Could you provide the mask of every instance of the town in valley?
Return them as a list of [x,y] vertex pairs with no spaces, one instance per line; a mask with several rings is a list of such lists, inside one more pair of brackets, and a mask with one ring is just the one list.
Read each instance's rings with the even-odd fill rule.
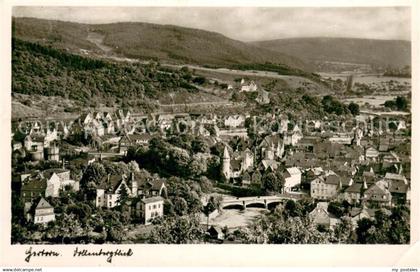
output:
[[[410,242],[411,159],[411,80],[410,57],[380,56],[382,46],[392,47],[395,56],[406,56],[410,50],[410,41],[373,41],[377,52],[371,52],[366,40],[308,38],[281,43],[276,51],[276,41],[238,42],[212,32],[175,26],[138,23],[91,24],[17,16],[13,18],[12,41],[12,114],[11,149],[12,171],[11,191],[12,211],[12,244],[135,244],[142,243],[183,244],[187,243],[246,244],[406,244]],[[342,50],[330,59],[321,54],[325,43]],[[315,57],[291,53],[304,46],[311,46]],[[346,44],[357,44],[360,55],[350,52]],[[356,59],[366,52],[366,60]]]

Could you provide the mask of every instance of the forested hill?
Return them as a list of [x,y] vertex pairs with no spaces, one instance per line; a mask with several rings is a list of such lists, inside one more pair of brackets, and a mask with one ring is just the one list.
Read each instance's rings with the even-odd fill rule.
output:
[[59,96],[88,103],[93,98],[97,100],[104,99],[108,100],[140,98],[145,103],[151,99],[155,100],[162,92],[181,90],[194,91],[194,87],[188,83],[192,80],[192,75],[182,71],[163,72],[159,70],[157,64],[144,65],[114,62],[97,59],[88,58],[34,43],[13,39],[12,66],[12,92],[27,94],[37,94],[47,96]]
[[293,56],[298,56],[303,60],[309,62],[322,62],[329,61],[355,63],[379,66],[383,66],[400,67],[411,64],[411,45],[410,41],[398,40],[384,40],[366,39],[344,38],[291,38],[289,39],[283,39],[254,42],[253,45],[270,50],[284,53]]
[[162,25],[145,23],[131,22],[93,25],[31,18],[13,18],[13,36],[22,40],[39,43],[80,53],[81,49],[96,53],[111,53],[126,57],[147,60],[152,60],[180,64],[194,64],[221,67],[229,67],[246,64],[261,64],[270,63],[308,71],[312,71],[314,67],[304,62],[297,57],[293,57],[282,53],[262,48],[226,37],[219,33],[170,25]]

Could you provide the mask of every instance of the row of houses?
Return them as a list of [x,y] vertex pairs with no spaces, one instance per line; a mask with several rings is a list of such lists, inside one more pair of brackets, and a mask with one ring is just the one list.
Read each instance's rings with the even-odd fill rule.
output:
[[382,178],[377,178],[373,172],[367,172],[363,173],[362,180],[355,183],[352,178],[347,184],[343,184],[341,177],[332,171],[325,171],[327,172],[322,172],[314,179],[310,183],[310,196],[315,199],[320,200],[345,200],[352,204],[366,203],[375,204],[379,206],[390,206],[394,202],[398,203],[403,202],[409,202],[411,190],[409,181],[402,175],[393,173],[388,173]]

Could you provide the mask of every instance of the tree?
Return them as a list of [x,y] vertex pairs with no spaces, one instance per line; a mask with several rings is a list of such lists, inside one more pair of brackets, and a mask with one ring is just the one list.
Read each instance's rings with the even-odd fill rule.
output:
[[388,100],[384,102],[384,106],[387,108],[394,109],[396,108],[396,104],[394,100]]
[[194,216],[178,216],[180,217],[159,218],[154,222],[155,226],[150,235],[149,240],[152,243],[161,244],[159,243],[170,244],[181,244],[202,243],[204,240],[205,234],[203,230],[200,225],[200,221],[198,217]]
[[182,215],[186,215],[188,212],[188,204],[186,200],[184,198],[180,197],[177,197],[173,199],[174,210],[176,214],[182,216]]
[[200,137],[198,137],[192,141],[191,146],[193,152],[196,153],[208,153],[209,149],[209,147],[207,143]]
[[200,154],[194,154],[191,161],[189,165],[189,172],[191,176],[195,176],[198,177],[207,172],[208,168],[207,167],[207,160],[203,155],[203,153],[198,153]]
[[333,239],[334,237],[334,242],[341,243],[350,244],[355,242],[357,237],[355,231],[354,233],[353,224],[350,217],[343,217],[340,223],[335,227],[334,232]]
[[358,115],[359,115],[360,111],[359,105],[353,102],[351,102],[348,106],[348,108],[351,114],[355,116]]
[[131,173],[132,172],[136,173],[140,172],[140,168],[137,162],[133,160],[131,161],[127,164],[128,170]]
[[120,189],[119,188],[119,193],[118,197],[117,202],[120,206],[124,206],[126,205],[129,198],[129,195],[127,185],[126,187],[125,183],[122,183]]
[[106,173],[105,167],[100,163],[95,163],[95,162],[89,165],[88,165],[88,166],[83,174],[81,181],[81,186],[84,187],[90,182],[94,182],[95,184],[99,184],[102,178],[105,177]]
[[164,213],[165,215],[170,217],[171,216],[175,215],[174,205],[173,204],[171,200],[169,199],[165,199],[164,204]]
[[274,215],[275,216],[261,218],[249,226],[246,230],[246,241],[253,243],[289,244],[321,244],[330,242],[328,234],[319,232],[314,224],[310,222],[310,220],[306,218],[294,217],[283,218],[282,216]]
[[263,190],[267,193],[280,192],[281,188],[281,183],[278,177],[275,173],[271,172],[265,172],[262,178],[262,186]]
[[330,212],[330,213],[338,218],[340,218],[344,215],[344,211],[342,206],[341,204],[337,202],[331,201],[328,205],[328,212]]
[[357,243],[362,244],[366,244],[368,240],[369,234],[370,236],[369,231],[374,224],[374,223],[375,222],[370,219],[366,218],[361,218],[357,223],[356,233],[357,235]]
[[398,96],[395,101],[395,104],[398,110],[403,111],[407,110],[408,106],[408,101],[405,97],[401,96]]
[[410,212],[408,208],[404,205],[400,205],[393,208],[391,216],[389,217],[391,224],[389,234],[390,243],[397,244],[406,244],[410,242]]
[[192,80],[192,82],[197,84],[201,85],[205,83],[206,83],[206,78],[202,76],[196,76],[198,77],[194,77]]
[[301,204],[292,200],[288,200],[285,205],[283,213],[287,216],[285,217],[302,217],[302,212],[303,208]]
[[208,230],[209,221],[209,217],[211,213],[217,209],[219,209],[220,203],[220,199],[218,199],[213,196],[211,196],[208,201],[206,205],[204,206],[202,210],[205,215],[206,215],[207,219],[207,228]]

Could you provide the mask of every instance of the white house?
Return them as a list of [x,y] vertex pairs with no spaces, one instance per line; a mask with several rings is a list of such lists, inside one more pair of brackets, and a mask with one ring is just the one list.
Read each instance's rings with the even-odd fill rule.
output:
[[116,175],[112,176],[108,175],[101,183],[96,190],[96,207],[100,207],[113,208],[119,205],[119,202],[122,188],[125,187],[129,196],[137,196],[137,182],[132,178],[128,181],[125,175],[119,176]]
[[245,117],[241,115],[232,115],[225,118],[224,123],[225,126],[228,127],[235,128],[240,126],[244,124],[245,122]]
[[301,171],[296,167],[290,167],[292,168],[287,168],[283,175],[284,179],[285,179],[284,186],[284,191],[289,192],[290,192],[292,188],[300,184],[301,184]]
[[151,197],[142,199],[141,201],[137,203],[137,209],[139,210],[141,219],[146,225],[151,224],[151,220],[158,217],[162,217],[164,213],[163,212],[164,200],[165,199],[160,196],[154,196],[156,197]]
[[74,191],[78,191],[79,189],[79,182],[70,179],[70,170],[62,169],[51,169],[44,171],[43,175],[47,180],[47,188],[45,192],[45,196],[48,197],[48,196],[55,197],[59,197],[59,191],[65,189],[66,186],[70,186]]
[[48,222],[55,221],[55,217],[54,208],[43,198],[42,197],[35,209],[34,219],[34,223],[37,224],[47,224]]
[[240,92],[256,92],[257,90],[257,86],[254,81],[250,81],[250,83],[248,85],[244,84],[242,84]]
[[379,154],[378,150],[372,147],[371,147],[367,149],[365,155],[366,160],[373,161],[377,161],[377,159],[379,155]]

